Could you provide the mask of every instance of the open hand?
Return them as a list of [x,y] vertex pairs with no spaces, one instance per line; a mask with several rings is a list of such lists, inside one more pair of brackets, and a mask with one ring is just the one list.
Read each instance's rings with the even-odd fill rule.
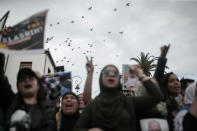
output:
[[139,64],[135,64],[137,65],[134,65],[130,66],[132,65],[127,65],[130,69],[130,70],[134,71],[137,77],[142,77],[140,76],[144,75],[143,71],[140,66]]

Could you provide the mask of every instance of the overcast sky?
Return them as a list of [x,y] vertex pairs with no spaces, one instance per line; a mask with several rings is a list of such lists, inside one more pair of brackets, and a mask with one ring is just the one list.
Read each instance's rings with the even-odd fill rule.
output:
[[[197,11],[197,0],[188,0],[41,0],[0,0],[0,9],[1,17],[7,10],[11,10],[6,24],[12,26],[28,17],[38,12],[49,9],[45,32],[45,40],[52,37],[54,38],[47,43],[45,43],[45,49],[49,48],[55,61],[57,66],[64,65],[67,72],[68,71],[72,71],[72,76],[80,76],[82,80],[80,92],[82,92],[86,76],[85,64],[86,60],[85,56],[93,56],[95,68],[93,86],[93,96],[98,95],[98,77],[102,67],[107,64],[115,64],[121,70],[122,64],[133,64],[135,63],[128,60],[132,57],[139,56],[140,52],[150,53],[152,55],[159,56],[160,52],[160,47],[165,44],[171,44],[169,52],[167,56],[168,60],[167,64],[170,69],[166,71],[172,71],[180,75],[185,74],[186,77],[197,77],[197,70],[196,68],[197,62],[196,58],[197,54],[197,19],[196,15]],[[71,41],[70,46],[67,45]]]

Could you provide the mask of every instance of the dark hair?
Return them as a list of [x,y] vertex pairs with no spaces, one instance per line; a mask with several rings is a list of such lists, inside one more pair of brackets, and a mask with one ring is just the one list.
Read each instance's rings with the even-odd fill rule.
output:
[[174,74],[175,76],[176,74],[172,72],[168,72],[170,73],[166,73],[163,78],[162,82],[164,91],[164,95],[167,96],[171,93],[168,91],[168,84],[170,76]]
[[77,95],[73,92],[71,91],[66,92],[64,95],[63,93],[62,99],[67,95],[72,95],[77,99],[78,103],[79,106],[80,102],[79,99],[78,95]]
[[171,72],[168,72],[170,73],[166,73],[163,78],[163,85],[167,92],[168,85],[168,82],[171,75],[175,73]]
[[[120,74],[118,68],[114,65],[110,64],[108,65],[107,65],[102,69],[100,74],[99,79],[100,90],[103,91],[103,87],[104,89],[105,87],[102,82],[103,71],[108,67],[114,67],[118,73],[119,74]],[[122,87],[120,80],[121,77],[119,77],[119,83],[117,87],[119,91],[120,90],[121,91],[122,90],[121,86]]]
[[21,81],[25,75],[29,76],[37,78],[36,77],[38,76],[36,74],[32,69],[28,68],[23,68],[21,69],[20,69],[17,75],[17,83]]
[[183,78],[180,80],[181,84],[181,88],[185,90],[187,87],[187,83],[190,82],[188,83],[193,83],[195,81],[192,79],[186,79]]

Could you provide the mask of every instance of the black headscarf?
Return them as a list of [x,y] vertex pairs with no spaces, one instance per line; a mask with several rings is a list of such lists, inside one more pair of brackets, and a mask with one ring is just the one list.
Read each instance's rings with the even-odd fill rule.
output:
[[62,111],[61,113],[61,116],[62,118],[60,131],[72,131],[74,127],[74,126],[78,119],[80,115],[79,110],[79,99],[77,95],[75,93],[71,92],[67,92],[63,95],[62,100],[66,95],[70,95],[68,94],[72,95],[77,99],[78,103],[78,109],[74,114],[70,115],[64,115]]
[[96,104],[96,109],[95,116],[96,118],[94,119],[98,125],[104,129],[112,129],[116,127],[116,126],[119,122],[120,118],[120,114],[123,107],[123,99],[121,91],[121,87],[120,78],[119,80],[119,84],[114,88],[108,88],[103,85],[102,78],[103,74],[102,72],[108,67],[113,67],[119,72],[116,66],[112,65],[107,65],[102,69],[99,80],[100,88],[100,94],[95,98]]

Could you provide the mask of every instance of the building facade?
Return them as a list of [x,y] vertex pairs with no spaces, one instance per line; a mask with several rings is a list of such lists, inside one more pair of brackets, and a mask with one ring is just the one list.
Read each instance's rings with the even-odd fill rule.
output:
[[17,78],[17,74],[20,69],[26,67],[30,68],[35,71],[40,73],[41,75],[43,74],[54,73],[54,71],[55,67],[56,67],[53,59],[50,52],[47,50],[44,51],[39,53],[35,53],[21,54],[23,53],[15,54],[7,54],[5,55],[6,57],[4,71],[5,69],[5,75],[7,76],[10,83],[14,92],[17,92],[16,82]]

